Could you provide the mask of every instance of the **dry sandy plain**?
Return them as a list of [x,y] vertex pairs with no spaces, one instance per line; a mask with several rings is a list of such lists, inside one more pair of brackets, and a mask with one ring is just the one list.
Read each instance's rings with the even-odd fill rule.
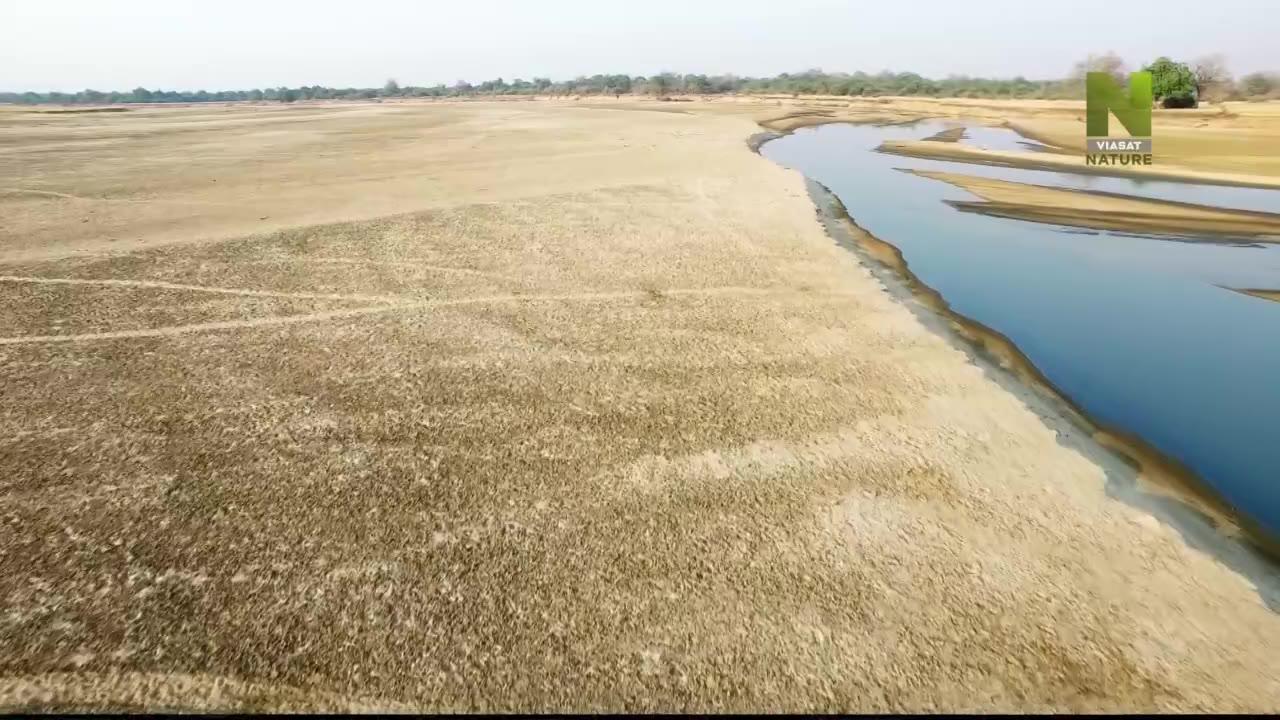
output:
[[0,113],[0,708],[431,710],[1280,710],[1280,623],[1274,574],[1234,541],[1172,522],[1179,512],[1043,401],[978,356],[824,233],[802,178],[749,151],[746,142],[778,103],[601,104],[539,102],[143,109],[113,115]]

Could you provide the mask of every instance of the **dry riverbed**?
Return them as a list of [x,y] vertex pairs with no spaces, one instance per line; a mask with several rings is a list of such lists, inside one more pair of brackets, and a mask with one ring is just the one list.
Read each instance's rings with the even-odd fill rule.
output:
[[771,103],[574,103],[536,102],[148,109],[105,115],[0,114],[0,598],[0,709],[637,710],[1275,710],[1280,703],[1280,621],[1257,584],[1233,570],[1250,557],[1220,537],[1189,545],[1177,531],[1107,492],[1135,481],[1134,471],[1080,433],[1048,404],[931,327],[824,233],[801,177],[749,151],[744,140],[782,109]]

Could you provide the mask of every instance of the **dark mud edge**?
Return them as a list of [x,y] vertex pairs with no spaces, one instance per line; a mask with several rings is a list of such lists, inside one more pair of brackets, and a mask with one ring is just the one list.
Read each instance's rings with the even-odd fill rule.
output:
[[[899,248],[873,235],[857,224],[838,197],[825,185],[806,177],[807,187],[825,231],[840,246],[852,251],[894,297],[908,306],[925,325],[941,335],[1006,388],[1027,399],[1027,394],[1044,402],[1033,408],[1062,441],[1098,462],[1098,453],[1069,438],[1072,427],[1090,438],[1096,446],[1140,475],[1146,484],[1108,476],[1108,495],[1148,511],[1178,531],[1190,545],[1210,554],[1253,580],[1265,602],[1280,613],[1280,540],[1220,495],[1194,471],[1130,431],[1099,422],[1047,378],[1009,338],[980,322],[956,312],[939,292],[922,281],[912,270]],[[750,136],[746,145],[757,154],[765,143],[791,133],[770,131]],[[1066,428],[1051,413],[1068,422]]]

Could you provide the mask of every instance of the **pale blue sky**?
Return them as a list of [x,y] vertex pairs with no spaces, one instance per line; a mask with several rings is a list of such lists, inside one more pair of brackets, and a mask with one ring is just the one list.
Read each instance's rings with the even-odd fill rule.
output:
[[640,0],[634,3],[605,0],[449,0],[0,0],[0,90],[129,89],[136,86],[171,89],[230,89],[286,85],[375,86],[392,76],[404,84],[451,84],[457,80],[547,76],[558,79],[596,72],[646,74],[662,71],[767,75],[817,66],[829,71],[910,70],[938,78],[951,73],[996,76],[1060,77],[1087,53],[1114,50],[1136,65],[1162,53],[1188,60],[1208,52],[1224,52],[1236,74],[1280,67],[1280,0],[987,0]]

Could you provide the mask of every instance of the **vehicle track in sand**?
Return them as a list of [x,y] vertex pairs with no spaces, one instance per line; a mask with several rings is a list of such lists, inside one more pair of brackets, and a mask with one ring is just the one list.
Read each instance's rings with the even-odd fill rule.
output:
[[[521,303],[660,299],[666,297],[706,296],[737,294],[747,296],[818,295],[790,290],[725,286],[723,287],[663,289],[541,295],[526,295],[514,294],[452,299],[442,299],[354,308],[347,308],[304,314],[187,324],[145,329],[59,335],[37,335],[0,338],[0,345],[14,345],[44,343],[67,343],[125,339],[155,338],[222,330],[233,330],[298,324],[356,317],[394,311],[500,303]],[[821,293],[826,296],[848,295],[846,293]],[[252,294],[253,290],[244,292],[235,294]],[[283,297],[307,297],[285,295]],[[122,284],[129,281],[116,281]]]
[[286,292],[263,290],[213,287],[156,281],[116,279],[50,278],[46,277],[0,275],[0,282],[10,283],[101,286],[172,290],[252,297],[268,297],[296,299],[374,302],[402,302],[408,298],[393,296],[332,294],[328,293]]

